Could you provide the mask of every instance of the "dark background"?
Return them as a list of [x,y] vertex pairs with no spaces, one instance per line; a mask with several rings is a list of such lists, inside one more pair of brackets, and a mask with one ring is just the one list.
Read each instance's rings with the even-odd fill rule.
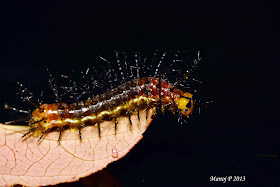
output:
[[[246,176],[246,182],[230,182],[234,185],[274,186],[279,185],[279,124],[276,120],[279,103],[279,36],[279,4],[269,1],[248,1],[202,2],[198,3],[188,2],[167,2],[159,1],[147,3],[118,2],[112,3],[90,3],[69,1],[65,2],[1,3],[0,53],[0,87],[0,104],[13,103],[17,90],[16,81],[20,81],[36,93],[48,86],[46,67],[61,72],[77,68],[85,68],[94,65],[97,55],[110,53],[114,50],[145,50],[164,49],[201,51],[204,69],[202,77],[204,84],[204,97],[214,102],[207,109],[203,110],[200,116],[192,118],[188,124],[180,125],[175,118],[168,116],[155,119],[145,133],[143,139],[122,159],[109,165],[107,169],[112,177],[122,186],[195,186],[211,184],[216,185],[221,182],[209,182],[210,176]],[[1,110],[1,123],[9,119],[6,112]],[[67,186],[82,185],[78,181]]]

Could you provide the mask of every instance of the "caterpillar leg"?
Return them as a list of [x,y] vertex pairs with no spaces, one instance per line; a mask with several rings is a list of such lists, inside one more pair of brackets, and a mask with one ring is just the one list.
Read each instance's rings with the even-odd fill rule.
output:
[[100,122],[98,122],[97,126],[98,124],[98,128],[99,138],[101,138],[101,131],[100,126]]
[[140,112],[138,107],[137,112],[138,120],[140,123]]
[[80,140],[82,140],[81,131],[81,127],[83,126],[80,126],[78,127]]
[[58,141],[59,142],[61,138],[62,130],[64,129],[60,128],[59,136]]
[[149,107],[147,105],[146,112],[146,119],[147,121],[149,111]]
[[115,134],[116,136],[117,126],[118,122],[116,117],[114,118],[115,120]]
[[131,114],[129,112],[129,116],[128,114],[130,124],[132,127]]

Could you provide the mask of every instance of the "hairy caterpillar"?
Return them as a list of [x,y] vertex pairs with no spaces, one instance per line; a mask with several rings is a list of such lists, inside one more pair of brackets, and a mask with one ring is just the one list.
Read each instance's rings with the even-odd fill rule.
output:
[[[38,141],[47,133],[54,130],[59,130],[59,134],[58,141],[60,141],[61,135],[64,129],[68,128],[77,129],[79,132],[79,137],[82,138],[81,132],[81,128],[88,125],[97,125],[99,134],[101,136],[100,123],[105,120],[115,120],[115,131],[118,123],[117,119],[121,116],[128,116],[131,125],[130,116],[135,113],[139,114],[139,110],[148,110],[152,108],[155,112],[169,110],[174,114],[187,117],[192,113],[197,103],[193,95],[198,91],[192,87],[194,82],[200,82],[191,77],[197,64],[201,59],[200,54],[194,59],[187,61],[185,58],[186,52],[179,52],[172,53],[162,53],[160,57],[157,51],[151,59],[146,58],[140,58],[140,53],[136,52],[131,57],[124,53],[115,52],[117,64],[117,68],[112,68],[113,64],[104,58],[100,57],[108,66],[104,74],[99,75],[94,68],[96,74],[90,75],[88,69],[82,75],[83,81],[78,82],[71,80],[66,76],[61,76],[69,80],[70,86],[60,87],[64,89],[64,94],[59,93],[59,88],[54,77],[50,74],[49,82],[56,98],[55,103],[44,103],[35,98],[32,93],[28,90],[20,83],[18,83],[21,89],[20,93],[22,100],[36,107],[32,110],[25,110],[19,109],[5,105],[5,109],[10,109],[16,112],[27,114],[27,118],[14,121],[6,122],[6,124],[24,122],[29,125],[30,130],[22,136],[33,134],[40,137]],[[63,96],[69,94],[68,98],[75,98],[73,103],[62,101]],[[156,68],[149,65],[149,61],[158,61]],[[103,91],[98,94],[94,94],[94,90],[99,90]],[[81,99],[86,95],[86,99],[82,100]],[[103,90],[107,85],[107,90]],[[173,79],[174,83],[170,83]]]

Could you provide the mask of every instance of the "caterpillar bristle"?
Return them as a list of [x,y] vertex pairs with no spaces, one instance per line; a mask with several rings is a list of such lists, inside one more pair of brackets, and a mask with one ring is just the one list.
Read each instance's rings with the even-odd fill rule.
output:
[[29,109],[28,111],[26,110],[18,109],[14,107],[12,107],[7,104],[5,104],[4,107],[4,109],[12,110],[12,111],[20,113],[29,114],[30,114],[31,111]]
[[55,80],[55,79],[51,73],[50,74],[48,68],[47,71],[49,73],[49,77],[48,81],[51,88],[54,94],[56,99],[55,101],[59,103],[61,103],[61,97],[59,96],[57,84]]
[[27,88],[23,86],[23,84],[17,81],[17,83],[19,87],[20,92],[17,94],[19,94],[22,101],[23,102],[29,103],[30,104],[37,108],[38,107],[39,107],[41,102],[35,97],[34,96],[32,92],[27,89]]
[[22,122],[28,123],[28,120],[24,119],[18,119],[20,120],[16,120],[5,122],[5,124],[9,125],[7,124],[12,124],[16,125],[17,123]]

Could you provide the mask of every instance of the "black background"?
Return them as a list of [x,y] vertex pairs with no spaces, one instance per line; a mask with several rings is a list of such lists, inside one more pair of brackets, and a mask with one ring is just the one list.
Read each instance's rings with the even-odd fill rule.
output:
[[[274,186],[279,185],[279,122],[275,121],[278,113],[279,88],[279,11],[277,3],[269,1],[259,1],[191,2],[168,2],[158,1],[147,3],[120,2],[108,3],[91,3],[68,1],[70,2],[28,2],[1,3],[0,54],[1,70],[0,77],[0,104],[13,103],[17,90],[16,81],[21,81],[29,88],[37,92],[48,85],[46,67],[61,72],[77,68],[84,68],[94,65],[97,55],[109,53],[114,50],[145,50],[164,49],[201,51],[204,69],[202,77],[205,86],[204,95],[214,102],[198,117],[194,117],[188,124],[180,125],[176,122],[176,118],[162,117],[154,120],[144,135],[143,139],[122,159],[108,166],[109,173],[123,186],[195,186],[211,184],[216,185],[221,182],[209,182],[210,176],[246,176],[246,182],[229,182],[234,185]],[[6,111],[1,110],[1,122],[8,119]],[[78,181],[67,186],[81,185]]]

